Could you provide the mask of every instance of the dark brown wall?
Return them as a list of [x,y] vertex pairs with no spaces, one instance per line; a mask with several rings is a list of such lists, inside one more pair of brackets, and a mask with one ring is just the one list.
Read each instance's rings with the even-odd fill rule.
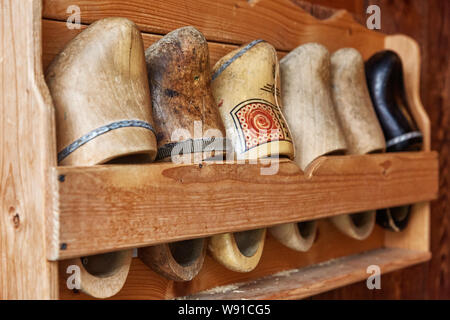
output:
[[368,290],[364,282],[355,284],[314,297],[314,299],[450,299],[450,202],[450,189],[449,185],[450,171],[449,151],[450,143],[450,74],[449,65],[450,1],[443,0],[319,0],[306,2],[298,0],[292,0],[319,18],[325,18],[329,16],[338,8],[346,9],[352,13],[357,20],[365,24],[366,16],[365,10],[369,4],[377,4],[381,10],[381,32],[389,34],[402,33],[410,36],[420,43],[422,58],[421,91],[421,98],[430,118],[432,127],[432,149],[438,151],[440,155],[440,186],[439,199],[433,202],[431,206],[431,248],[433,256],[430,262],[382,276],[381,283],[382,290]]

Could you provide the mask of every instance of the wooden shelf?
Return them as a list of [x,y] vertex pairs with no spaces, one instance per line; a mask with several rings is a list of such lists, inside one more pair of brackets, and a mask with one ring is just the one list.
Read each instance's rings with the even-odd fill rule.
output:
[[343,214],[432,200],[438,196],[438,163],[437,154],[433,152],[422,152],[355,156],[335,156],[318,158],[304,173],[292,162],[287,160],[271,163],[272,168],[279,168],[275,175],[261,175],[261,170],[269,170],[269,164],[262,162],[258,164],[238,164],[234,163],[182,165],[167,163],[143,165],[116,165],[85,167],[56,167],[53,171],[53,208],[49,228],[49,260],[55,260],[87,255],[122,249],[208,236],[219,233],[247,230],[283,223],[308,220]]
[[[260,264],[252,272],[244,274],[227,270],[208,256],[198,276],[189,282],[180,283],[165,279],[152,271],[138,259],[134,259],[125,285],[114,299],[167,299],[186,296],[190,298],[301,298],[367,278],[366,268],[370,264],[379,264],[383,273],[429,260],[429,201],[438,196],[438,161],[436,152],[430,152],[430,124],[419,97],[420,49],[415,41],[403,35],[387,35],[372,31],[356,23],[348,13],[341,10],[327,20],[317,20],[288,0],[235,1],[184,0],[184,2],[156,0],[150,5],[144,0],[121,1],[109,0],[100,5],[89,0],[32,0],[28,1],[0,0],[5,9],[0,12],[2,67],[0,130],[9,134],[0,135],[2,180],[0,198],[3,209],[0,213],[0,266],[0,299],[82,299],[91,297],[67,289],[65,263],[68,258],[200,237],[225,232],[245,230],[289,222],[318,219],[318,237],[311,250],[305,253],[295,252],[283,246],[268,235]],[[56,144],[54,106],[44,79],[43,69],[66,44],[91,22],[107,16],[125,16],[137,22],[147,47],[173,29],[186,25],[193,25],[203,32],[208,41],[212,63],[238,46],[258,38],[264,38],[275,46],[280,57],[299,45],[309,42],[320,42],[332,52],[342,47],[352,47],[360,51],[365,60],[379,50],[395,50],[402,58],[407,98],[413,115],[424,138],[423,152],[358,156],[319,157],[304,173],[291,161],[281,159],[276,175],[261,175],[260,171],[267,163],[252,164],[238,163],[179,165],[164,163],[144,165],[109,165],[89,167],[58,167],[56,161]],[[353,240],[337,231],[324,217],[406,204],[415,203],[408,227],[401,233],[388,232],[377,226],[365,241]],[[81,29],[67,29],[68,5],[78,5],[81,10]],[[203,291],[230,285],[242,292],[215,289],[213,294]]]
[[[394,248],[381,248],[332,260],[322,263],[298,269],[287,270],[251,281],[220,287],[179,298],[179,299],[202,300],[223,299],[227,300],[244,299],[300,299],[331,290],[353,283],[366,280],[370,275],[366,269],[372,265],[378,266],[383,274],[426,261],[431,258],[431,254],[427,252]],[[381,286],[384,284],[381,279]]]
[[[206,256],[205,263],[198,276],[189,282],[174,282],[166,279],[151,270],[138,258],[133,259],[129,276],[122,290],[110,299],[170,299],[185,297],[196,299],[219,298],[225,293],[229,299],[250,299],[254,298],[275,299],[303,298],[368,278],[366,270],[369,265],[378,265],[382,274],[429,260],[431,256],[429,251],[386,247],[386,234],[380,227],[376,226],[369,238],[364,241],[354,240],[337,231],[327,219],[318,221],[319,234],[312,248],[307,252],[299,252],[291,250],[281,244],[268,234],[261,260],[256,269],[249,273],[238,273],[230,271],[218,263],[211,256]],[[70,275],[66,273],[67,264],[60,262],[60,299],[93,299],[88,295],[67,289],[66,282]],[[420,212],[416,211],[412,216],[413,224],[420,220]],[[281,272],[283,283],[279,283]],[[253,290],[256,286],[260,292]],[[264,291],[264,287],[269,291]]]

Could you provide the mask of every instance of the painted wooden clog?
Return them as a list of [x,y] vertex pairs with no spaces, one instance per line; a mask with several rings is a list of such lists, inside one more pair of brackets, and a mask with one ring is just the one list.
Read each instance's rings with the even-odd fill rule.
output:
[[227,137],[231,140],[236,159],[257,159],[267,157],[272,155],[293,158],[294,154],[294,148],[290,132],[280,108],[281,104],[279,66],[276,50],[267,42],[260,40],[256,40],[231,52],[219,60],[213,68],[212,87],[215,98],[226,129]]
[[[347,154],[363,154],[385,152],[385,139],[373,107],[365,79],[364,62],[362,57],[357,50],[350,48],[342,48],[331,55],[331,89],[333,100],[347,143]],[[341,232],[353,238],[360,240],[366,239],[371,233],[375,225],[376,211],[373,210],[365,212],[331,217],[330,220]]]
[[[219,108],[227,133],[227,138],[231,139],[235,159],[257,159],[282,156],[290,158],[294,157],[294,148],[290,132],[281,110],[279,66],[276,50],[267,42],[260,40],[256,40],[231,52],[219,60],[213,68],[212,85],[213,93]],[[211,237],[208,246],[210,254],[220,263],[231,270],[239,272],[248,272],[254,269],[260,261],[264,245],[266,229],[259,229],[241,232],[221,234]]]
[[[151,109],[151,104],[144,55],[143,43],[140,33],[133,22],[122,18],[107,18],[94,23],[72,40],[53,61],[46,72],[46,80],[53,98],[56,114],[58,159],[59,165],[96,165],[118,160],[130,163],[144,160],[150,162],[156,157],[156,141]],[[81,290],[97,298],[111,297],[121,289],[126,279],[131,262],[132,250],[124,251],[70,260],[66,263],[77,265],[81,271]]]
[[[175,156],[185,161],[206,160],[212,158],[223,157],[226,147],[223,142],[225,137],[224,127],[211,91],[210,82],[211,78],[210,71],[208,44],[203,35],[193,27],[184,27],[171,32],[150,47],[146,51],[146,59],[149,81],[152,95],[153,111],[158,143],[158,151],[157,160],[164,161],[174,161]],[[149,267],[170,279],[178,281],[187,281],[193,279],[201,269],[206,252],[206,239],[195,239],[167,244],[163,244],[139,249],[138,254],[141,260]],[[213,150],[209,148],[213,142],[219,142]]]
[[[403,69],[400,57],[393,51],[388,50],[375,53],[366,63],[366,78],[371,98],[386,139],[386,146],[387,152],[418,151],[422,148],[423,137],[417,126],[411,113],[408,104],[403,79]],[[383,227],[392,231],[398,232],[404,229],[408,224],[411,206],[396,207],[383,209],[377,211],[377,223]]]
[[[330,88],[330,54],[324,46],[316,43],[309,43],[298,47],[292,51],[281,60],[281,71],[283,110],[291,130],[296,149],[296,155],[294,160],[303,171],[311,162],[323,155],[342,154],[346,153],[347,145],[334,108]],[[310,221],[307,225],[297,224],[284,224],[269,228],[272,235],[283,244],[297,251],[307,251],[313,244],[316,233],[316,221]],[[301,232],[302,228],[307,231]]]

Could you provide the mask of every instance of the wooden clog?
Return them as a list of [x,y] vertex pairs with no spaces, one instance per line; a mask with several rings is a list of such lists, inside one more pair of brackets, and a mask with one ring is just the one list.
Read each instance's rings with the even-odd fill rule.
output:
[[[372,101],[374,107],[382,128],[386,141],[386,152],[417,151],[421,150],[423,139],[422,133],[418,129],[408,105],[403,79],[403,69],[400,57],[393,51],[387,50],[376,53],[368,60],[365,67],[368,87]],[[411,206],[402,206],[377,210],[377,215],[376,219],[377,223],[383,227],[392,231],[398,232],[404,229],[408,224]]]
[[[203,35],[193,27],[184,27],[171,32],[147,49],[145,53],[150,87],[152,95],[153,114],[155,122],[158,144],[158,153],[157,160],[173,160],[172,153],[176,144],[178,149],[177,155],[187,154],[190,160],[192,153],[200,153],[196,159],[203,160],[216,156],[220,158],[225,150],[222,144],[220,150],[205,152],[201,146],[208,146],[210,133],[216,133],[219,139],[225,138],[225,130],[216,104],[211,91],[211,81],[208,44]],[[195,145],[200,147],[193,151]],[[177,139],[180,132],[181,139]]]
[[376,219],[377,224],[384,228],[395,232],[399,232],[403,230],[407,227],[410,217],[412,207],[410,204],[405,206],[401,206],[381,209],[377,210],[377,214]]
[[107,18],[96,22],[73,39],[53,61],[46,73],[47,83],[51,91],[56,113],[58,161],[62,165],[87,165],[100,164],[119,157],[137,154],[147,154],[151,161],[156,155],[156,142],[151,107],[150,95],[146,73],[142,39],[140,33],[132,21],[120,18]]
[[293,158],[294,154],[294,148],[290,132],[281,110],[279,64],[276,51],[269,43],[261,40],[256,40],[229,53],[220,59],[213,68],[212,83],[212,89],[226,129],[227,137],[231,140],[236,159],[257,159],[267,157],[272,155]]
[[[46,77],[47,83],[53,98],[56,114],[58,159],[60,165],[95,165],[117,160],[128,163],[138,161],[135,157],[151,162],[156,156],[156,142],[144,55],[143,42],[140,33],[133,22],[122,18],[107,18],[94,23],[72,40],[54,60],[47,70]],[[127,277],[132,255],[132,250],[123,251],[88,257],[83,259],[72,259],[64,263],[78,266],[81,271],[81,290],[94,297],[103,298],[112,296],[121,289]]]
[[212,236],[209,240],[208,249],[213,258],[227,268],[236,272],[251,272],[258,264],[262,255],[266,234],[266,229],[257,229],[247,231],[232,233],[228,233]]
[[[303,171],[312,161],[321,156],[335,154],[344,154],[347,148],[346,142],[335,111],[330,90],[330,54],[324,46],[316,43],[309,43],[298,47],[292,51],[282,59],[280,64],[281,69],[283,111],[290,126],[296,150],[296,155],[294,160]],[[283,224],[270,229],[271,234],[279,241],[285,245],[297,251],[307,251],[313,244],[316,233],[316,221],[310,221],[306,225],[308,232],[300,232],[302,225],[292,224]]]
[[127,278],[132,260],[132,250],[124,250],[122,251],[114,252],[66,260],[62,261],[60,267],[65,273],[69,266],[77,266],[80,271],[80,277],[81,291],[97,298],[103,299],[111,297],[118,293],[122,288]]
[[[208,44],[203,35],[193,27],[184,27],[171,32],[150,47],[146,51],[146,60],[149,80],[152,96],[153,112],[158,144],[158,151],[157,160],[164,161],[174,161],[175,156],[184,161],[206,160],[212,158],[223,158],[226,146],[223,142],[225,137],[225,132],[221,118],[211,91],[210,83],[211,77],[210,72]],[[202,267],[206,251],[206,239],[196,239],[167,244],[163,244],[139,249],[138,253],[141,260],[149,267],[170,279],[178,281],[187,281],[193,279]],[[208,149],[214,142],[219,142],[213,150]]]
[[317,223],[314,219],[310,221],[308,221],[297,223],[291,223],[274,226],[269,229],[272,236],[273,236],[281,243],[291,249],[298,251],[305,252],[309,250],[313,244],[315,240],[317,231]]
[[316,43],[309,43],[296,48],[282,59],[280,64],[281,68],[283,110],[292,133],[296,148],[296,155],[294,160],[303,171],[314,160],[320,156],[332,154],[344,154],[347,148],[347,144],[334,107],[330,90],[330,54],[324,46]]
[[[385,148],[385,139],[373,107],[366,83],[363,58],[357,50],[350,48],[342,48],[331,55],[331,90],[334,103],[339,120],[345,136],[348,148],[347,154],[362,154],[384,152]],[[375,224],[375,219],[376,211],[372,210],[365,212],[331,217],[330,220],[341,232],[353,238],[360,240],[366,239],[371,233]]]
[[393,51],[387,50],[374,54],[366,63],[366,76],[368,87],[374,108],[379,119],[386,141],[386,152],[417,151],[421,150],[423,138],[411,114],[406,97],[406,94],[403,81],[403,69],[400,57]]
[[153,270],[169,279],[177,281],[188,281],[194,278],[202,268],[206,251],[206,243],[205,239],[194,239],[165,244],[157,245],[138,249],[138,256],[143,262]]
[[[279,66],[276,50],[269,44],[261,40],[256,40],[231,52],[219,60],[213,68],[212,85],[213,93],[219,108],[227,133],[227,138],[231,139],[234,153],[236,159],[256,159],[281,156],[293,158],[294,154],[294,148],[290,132],[281,110]],[[249,272],[257,266],[261,257],[264,245],[266,229],[259,229],[241,232],[221,234],[211,237],[208,245],[209,251],[214,258],[228,269],[239,272]]]

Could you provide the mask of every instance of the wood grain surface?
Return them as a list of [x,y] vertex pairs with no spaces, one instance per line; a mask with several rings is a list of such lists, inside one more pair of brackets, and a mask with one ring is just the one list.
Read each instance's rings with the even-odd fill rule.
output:
[[367,269],[375,260],[383,275],[403,267],[427,261],[430,257],[430,253],[426,252],[407,250],[395,248],[383,248],[369,251],[360,254],[352,255],[333,260],[320,264],[314,265],[299,269],[294,269],[281,272],[252,281],[241,283],[237,283],[231,286],[218,287],[207,291],[179,298],[182,299],[199,299],[203,300],[218,299],[232,300],[235,299],[301,299],[323,291],[324,289],[337,288],[356,281],[366,280],[369,274]]
[[[243,44],[262,38],[270,43],[280,50],[291,50],[299,45],[299,40],[304,43],[313,41],[328,44],[331,51],[337,49],[332,39],[339,39],[336,45],[352,46],[361,51],[365,59],[377,47],[384,36],[370,31],[370,41],[368,41],[368,31],[365,27],[353,24],[353,20],[347,13],[341,12],[323,23],[301,10],[293,2],[286,0],[249,2],[244,0],[229,0],[217,1],[201,0],[169,1],[165,0],[153,1],[149,4],[147,0],[133,0],[125,2],[118,0],[103,1],[99,3],[87,0],[44,0],[44,18],[65,21],[71,15],[65,12],[70,4],[79,6],[81,13],[81,23],[88,24],[103,17],[114,16],[122,16],[133,20],[145,32],[159,34],[164,34],[183,26],[192,25],[200,30],[205,36],[210,41],[232,44]],[[131,6],[135,10],[128,10]]]
[[305,174],[290,160],[284,160],[270,165],[279,167],[276,175],[260,175],[260,169],[268,170],[268,162],[238,165],[234,163],[191,165],[164,163],[125,166],[109,165],[86,167],[54,167],[52,183],[54,199],[53,219],[60,221],[50,233],[57,235],[49,244],[49,259],[54,260],[160,243],[201,237],[224,232],[249,230],[281,223],[310,220],[338,214],[351,213],[430,200],[437,196],[437,154],[421,152],[417,153],[402,153],[321,157],[309,165]]
[[56,165],[56,144],[54,128],[54,116],[50,94],[44,80],[41,62],[41,1],[33,0],[22,1],[2,0],[0,4],[0,53],[0,202],[1,206],[0,217],[0,299],[58,299],[57,282],[57,263],[48,262],[45,257],[46,248],[45,233],[45,211],[51,211],[50,195],[45,192],[48,181],[48,168]]
[[[68,29],[65,22],[42,19],[43,45],[43,62],[44,70],[46,69],[52,60],[64,47],[67,43],[88,26],[82,24],[80,29]],[[213,42],[209,42],[208,46],[210,54],[210,66],[214,65],[220,58],[229,52],[236,49],[239,46]],[[145,49],[163,37],[158,35],[141,32],[144,43],[144,47]],[[279,59],[287,53],[283,51],[278,51]]]

